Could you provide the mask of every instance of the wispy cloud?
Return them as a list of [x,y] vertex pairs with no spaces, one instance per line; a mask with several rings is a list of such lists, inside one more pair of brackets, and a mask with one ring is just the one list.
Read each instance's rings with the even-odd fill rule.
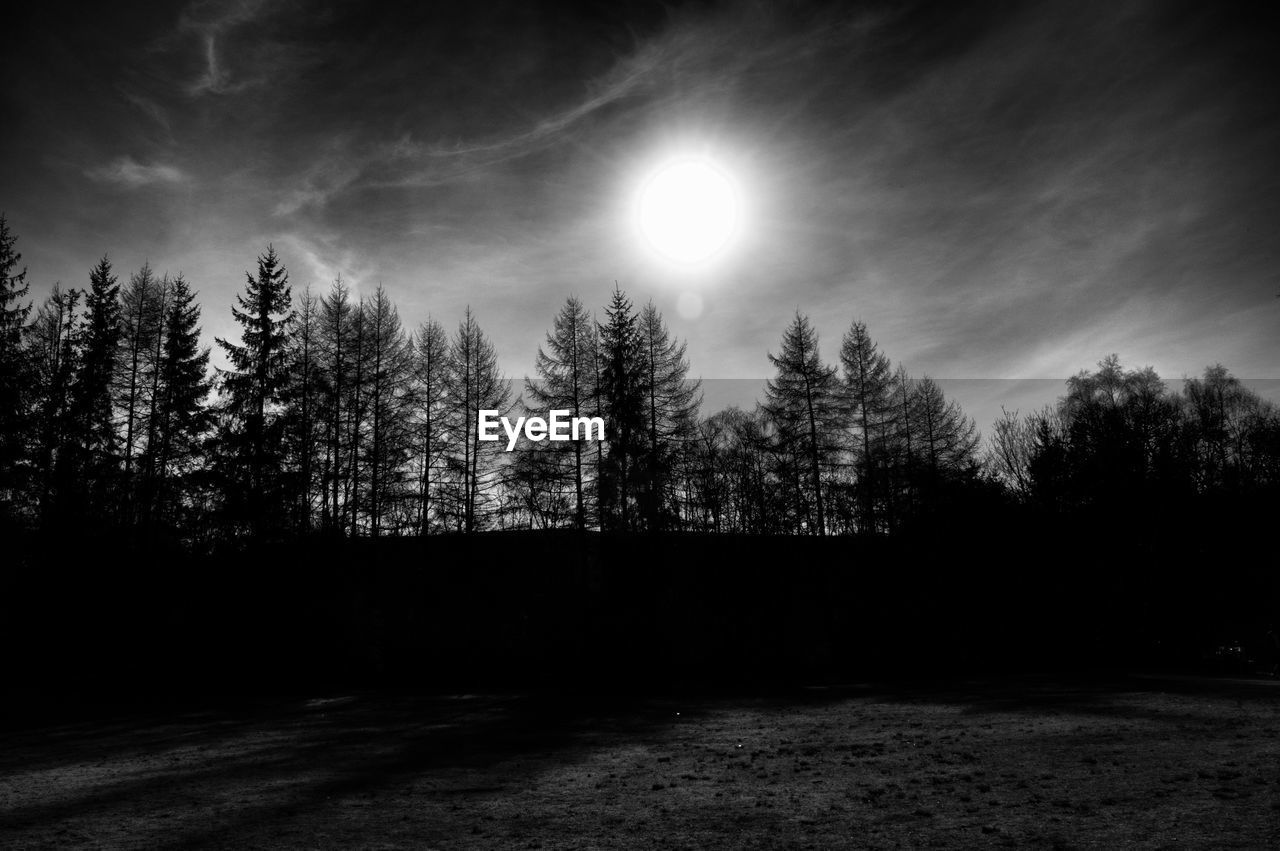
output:
[[345,191],[364,188],[431,188],[467,179],[479,172],[565,144],[578,144],[587,136],[592,118],[624,102],[652,114],[671,113],[694,92],[718,98],[749,70],[807,63],[826,51],[850,47],[866,39],[885,17],[865,15],[836,21],[828,20],[781,38],[771,31],[768,14],[727,27],[720,16],[677,22],[660,36],[639,42],[633,51],[619,56],[606,71],[588,82],[579,98],[546,113],[517,114],[510,128],[484,137],[430,140],[425,133],[402,133],[398,138],[360,145],[345,139],[317,157],[293,189],[275,208],[276,215],[288,215],[308,207],[321,207]]
[[340,276],[358,298],[362,287],[377,276],[377,269],[356,252],[342,245],[341,240],[334,234],[306,234],[291,232],[281,236],[278,241],[279,248],[296,258],[292,284],[296,292],[301,292],[308,284],[316,294],[323,295],[334,280]]
[[376,155],[361,157],[355,153],[354,143],[345,136],[337,136],[327,142],[324,152],[318,153],[305,171],[284,194],[273,210],[276,216],[290,215],[308,207],[322,207],[330,198],[356,182],[368,166],[376,159]]
[[252,20],[259,15],[267,4],[266,0],[236,0],[222,3],[195,2],[185,10],[177,27],[180,33],[195,33],[201,41],[204,59],[204,67],[200,75],[186,86],[187,93],[193,97],[208,94],[220,95],[237,92],[262,82],[256,78],[235,78],[223,59],[221,41],[232,28]]
[[119,89],[125,100],[162,128],[166,136],[172,140],[172,128],[167,113],[157,102],[120,85]]
[[594,113],[629,96],[640,89],[654,64],[649,57],[621,64],[608,78],[593,86],[582,100],[545,118],[533,120],[529,125],[514,132],[481,140],[460,141],[453,143],[419,141],[407,134],[395,140],[374,144],[361,153],[350,145],[336,140],[325,155],[319,156],[302,178],[301,185],[289,193],[275,208],[276,215],[287,215],[309,206],[323,206],[335,195],[358,186],[381,187],[429,187],[451,182],[483,169],[527,156],[562,141],[573,127]]
[[116,184],[131,188],[159,184],[178,184],[188,180],[188,176],[177,167],[163,164],[142,164],[127,156],[122,156],[105,165],[87,170],[86,175],[95,181]]

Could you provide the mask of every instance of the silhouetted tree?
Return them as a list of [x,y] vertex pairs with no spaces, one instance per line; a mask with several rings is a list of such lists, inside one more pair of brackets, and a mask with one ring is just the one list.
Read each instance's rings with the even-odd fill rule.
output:
[[[504,526],[519,528],[546,529],[558,527],[567,521],[573,523],[573,507],[562,486],[565,471],[557,452],[548,448],[548,441],[533,442],[522,436],[507,466],[503,481],[504,507]],[[526,410],[525,415],[534,413]]]
[[598,388],[600,409],[607,425],[605,453],[599,474],[599,506],[602,528],[628,530],[639,528],[639,519],[633,509],[636,498],[636,467],[645,450],[645,397],[642,343],[632,303],[616,285],[603,325],[598,327],[599,363]]
[[1032,502],[1042,509],[1052,512],[1060,512],[1069,506],[1071,481],[1070,442],[1060,411],[1047,405],[1039,412],[1030,416],[1027,421],[1033,445],[1028,471],[1031,487]]
[[1083,371],[1067,380],[1067,393],[1058,407],[1065,431],[1068,466],[1069,501],[1076,506],[1092,505],[1104,510],[1122,505],[1151,506],[1151,499],[1159,495],[1152,486],[1159,477],[1156,467],[1160,459],[1169,459],[1168,451],[1176,444],[1178,417],[1175,401],[1166,395],[1165,387],[1152,369],[1123,370],[1118,357],[1112,354],[1099,363],[1096,373]]
[[158,430],[160,423],[159,407],[161,402],[162,363],[165,349],[168,325],[166,319],[175,282],[180,279],[185,289],[187,283],[180,272],[173,280],[166,272],[158,282],[154,296],[154,308],[160,317],[154,324],[147,369],[146,382],[149,386],[147,394],[146,433],[146,453],[143,458],[143,478],[145,522],[150,523],[152,519],[151,514],[155,507],[157,481],[156,460],[159,445]]
[[350,360],[351,368],[344,405],[346,412],[347,439],[346,443],[347,463],[347,473],[344,485],[345,509],[350,519],[350,535],[359,535],[361,502],[363,482],[362,443],[367,412],[367,398],[365,394],[365,382],[368,366],[367,327],[368,312],[365,301],[362,296],[357,301],[352,312],[350,326]]
[[22,472],[25,447],[25,436],[29,427],[28,419],[30,364],[24,342],[27,321],[32,308],[30,303],[22,304],[30,288],[26,281],[26,267],[18,268],[22,255],[15,250],[16,236],[10,230],[5,216],[0,213],[0,520],[16,512],[17,493],[25,477]]
[[448,455],[450,404],[448,395],[450,360],[449,342],[443,327],[436,320],[430,318],[418,328],[412,352],[412,373],[414,381],[413,414],[418,481],[417,532],[423,536],[430,531],[434,497],[441,484],[441,477]]
[[917,382],[912,389],[918,447],[929,482],[937,482],[942,476],[973,469],[977,463],[977,450],[981,441],[973,419],[965,415],[957,402],[946,399],[940,387],[930,377],[926,376]]
[[410,348],[397,311],[380,284],[368,306],[367,326],[368,338],[367,346],[369,367],[365,381],[367,388],[366,396],[369,413],[369,438],[365,457],[370,479],[368,506],[371,536],[378,536],[383,526],[383,519],[388,507],[399,503],[405,478],[405,467],[412,450],[412,436],[410,427],[411,391],[410,381],[412,361]]
[[286,408],[286,441],[288,449],[288,468],[293,479],[292,495],[293,521],[296,528],[306,531],[312,529],[316,498],[325,501],[322,472],[326,442],[321,434],[324,420],[323,404],[326,393],[326,377],[320,364],[321,310],[320,301],[307,286],[297,300],[294,321],[289,330],[289,379],[284,392]]
[[[579,300],[571,295],[553,321],[553,329],[547,333],[545,348],[539,347],[535,363],[537,382],[526,379],[526,389],[533,411],[544,416],[552,409],[571,411],[571,416],[596,416],[595,364],[598,342],[594,322]],[[574,498],[574,525],[581,530],[588,522],[588,479],[582,442],[570,441],[566,444],[548,442],[538,450],[553,453],[545,458],[523,461],[522,472],[546,474],[552,483],[563,478],[560,461],[566,457],[570,460],[569,478],[572,482]]]
[[147,262],[132,276],[120,295],[122,338],[122,362],[117,376],[116,403],[123,419],[123,485],[121,510],[127,523],[132,521],[132,504],[136,495],[135,462],[142,450],[151,386],[147,374],[155,372],[156,340],[162,336],[160,329],[163,318],[163,306],[160,285]]
[[1010,412],[1002,407],[1002,413],[993,426],[992,442],[987,455],[987,465],[1014,495],[1021,499],[1029,499],[1032,492],[1031,466],[1036,450],[1036,438],[1034,425],[1030,417],[1020,415],[1019,411]]
[[232,307],[233,318],[242,328],[240,345],[216,338],[232,365],[223,375],[224,420],[221,444],[231,466],[227,470],[227,496],[236,520],[247,521],[255,536],[280,527],[283,497],[280,473],[283,421],[279,408],[288,379],[289,326],[293,318],[287,272],[271,246],[258,258],[257,275],[248,274],[245,292],[236,296],[238,307]]
[[641,362],[640,377],[644,395],[644,425],[645,449],[639,469],[643,484],[639,491],[642,495],[641,507],[647,528],[658,531],[666,528],[672,518],[678,518],[678,507],[674,498],[675,468],[684,445],[693,439],[698,407],[701,403],[700,382],[688,379],[689,366],[686,355],[686,344],[671,338],[661,315],[650,301],[641,311],[637,326]]
[[781,500],[780,482],[791,480],[783,471],[785,464],[791,455],[782,448],[772,431],[777,428],[765,409],[758,406],[750,412],[731,407],[725,413],[725,424],[731,439],[727,454],[734,531],[778,533],[792,531],[787,521],[793,510]]
[[340,276],[334,280],[328,294],[321,300],[318,333],[318,356],[325,382],[323,403],[325,447],[322,482],[327,495],[322,512],[322,523],[327,529],[343,531],[345,506],[344,495],[348,489],[348,469],[344,448],[346,444],[346,402],[351,368],[350,341],[353,309],[349,289]]
[[163,344],[157,371],[158,380],[153,397],[151,437],[148,441],[145,464],[152,514],[163,522],[177,522],[184,482],[201,468],[204,443],[212,419],[206,403],[213,386],[208,374],[210,350],[200,346],[200,306],[184,277],[180,273],[168,281],[165,313],[163,317]]
[[502,442],[479,442],[478,437],[478,419],[480,410],[496,410],[505,416],[509,403],[510,389],[498,371],[496,351],[482,332],[469,306],[451,343],[447,386],[451,405],[451,466],[457,482],[458,518],[462,531],[469,533],[484,527],[490,507],[487,503],[488,489],[495,481],[496,454],[503,449]]
[[935,381],[895,370],[859,321],[844,335],[837,367],[821,361],[817,332],[799,312],[782,337],[763,403],[750,413],[734,407],[699,420],[700,382],[690,380],[685,344],[674,339],[652,301],[638,311],[617,285],[599,324],[575,297],[567,299],[540,349],[520,413],[605,417],[607,441],[592,447],[519,438],[515,454],[476,438],[480,410],[510,415],[510,388],[498,373],[496,352],[468,308],[452,340],[433,319],[408,337],[384,288],[356,301],[339,277],[323,299],[304,292],[293,311],[286,272],[269,246],[231,311],[242,332],[238,344],[218,339],[232,365],[218,381],[219,403],[210,407],[209,351],[200,347],[200,307],[183,276],[158,278],[147,263],[121,289],[105,256],[91,269],[88,291],[53,289],[31,322],[26,273],[4,216],[0,216],[0,520],[81,529],[114,519],[197,545],[221,508],[229,533],[305,532],[317,526],[349,535],[571,525],[625,531],[679,529],[711,533],[904,534],[970,528],[983,517],[1032,521],[1046,531],[1096,526],[1123,511],[1141,547],[1185,523],[1267,518],[1280,495],[1280,412],[1217,364],[1172,393],[1152,368],[1125,369],[1114,354],[1069,379],[1060,402],[1028,416],[1003,412],[981,465],[977,426]]
[[1187,423],[1186,438],[1193,459],[1196,489],[1201,492],[1238,490],[1251,479],[1251,434],[1265,419],[1266,406],[1259,397],[1248,390],[1219,363],[1206,368],[1202,378],[1188,380],[1184,387]]
[[68,513],[81,512],[83,517],[102,521],[115,504],[119,454],[119,440],[114,413],[113,385],[119,353],[121,326],[118,282],[105,255],[90,272],[90,286],[85,299],[85,314],[77,333],[79,353],[78,368],[72,388],[72,417],[78,440],[74,468],[80,472],[69,494]]
[[39,309],[32,331],[30,352],[33,364],[35,399],[33,410],[37,435],[36,470],[39,480],[36,497],[41,525],[50,529],[58,524],[68,495],[79,486],[76,458],[80,455],[76,443],[80,434],[75,426],[72,392],[76,375],[79,370],[79,352],[77,348],[77,315],[81,294],[77,289],[62,291],[60,284],[55,284],[50,295]]
[[689,457],[685,464],[687,494],[683,500],[684,526],[699,531],[719,532],[726,531],[731,521],[729,504],[733,487],[730,456],[735,436],[732,430],[732,419],[742,413],[736,406],[699,420],[695,428],[694,439],[688,445]]
[[893,409],[891,442],[893,454],[891,461],[890,499],[902,502],[902,510],[908,516],[914,515],[919,487],[918,479],[920,470],[917,455],[921,447],[917,434],[921,425],[918,407],[921,397],[913,391],[915,382],[911,379],[903,365],[899,365],[894,374],[891,391],[891,402]]
[[890,362],[871,339],[864,323],[855,321],[842,340],[840,359],[843,369],[845,401],[848,408],[853,450],[859,478],[857,485],[861,498],[862,511],[860,526],[864,531],[877,531],[878,500],[888,507],[887,493],[888,439],[894,428],[896,411],[893,401],[893,376]]
[[[799,486],[800,476],[807,476],[807,500],[804,487],[796,487],[802,499],[800,515],[808,517],[807,528],[810,534],[825,535],[827,530],[824,502],[824,471],[832,462],[839,449],[833,438],[840,424],[841,402],[835,367],[823,363],[819,353],[817,332],[812,328],[807,317],[798,313],[783,336],[779,353],[767,355],[778,373],[766,383],[764,407],[775,425],[781,446],[796,462],[795,475]],[[815,507],[811,514],[807,507],[811,504]]]
[[1082,371],[1067,381],[1067,391],[1056,407],[1025,418],[1006,413],[996,424],[989,463],[1017,496],[1047,512],[1073,518],[1084,513],[1086,522],[1122,511],[1133,519],[1133,535],[1150,545],[1168,530],[1168,523],[1209,522],[1252,512],[1275,497],[1276,472],[1280,467],[1280,421],[1273,407],[1248,390],[1219,364],[1206,369],[1203,379],[1189,380],[1182,395],[1172,394],[1152,368],[1125,370],[1116,355],[1109,355],[1092,371]]

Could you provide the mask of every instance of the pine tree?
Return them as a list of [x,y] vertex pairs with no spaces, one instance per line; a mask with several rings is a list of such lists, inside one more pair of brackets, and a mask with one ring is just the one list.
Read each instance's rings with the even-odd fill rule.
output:
[[152,438],[148,441],[146,467],[150,481],[147,490],[154,505],[152,513],[162,521],[171,520],[175,511],[175,493],[184,476],[193,472],[199,465],[204,436],[211,422],[206,400],[212,388],[208,373],[210,350],[199,346],[201,308],[183,276],[179,274],[169,281],[167,304],[163,320],[163,345],[157,371],[158,379],[154,408]]
[[326,380],[323,407],[325,420],[324,431],[326,446],[323,464],[322,487],[328,494],[324,501],[322,522],[326,529],[342,531],[345,506],[342,495],[346,489],[345,436],[346,395],[350,371],[349,341],[353,312],[349,289],[339,276],[333,283],[328,294],[321,300],[319,322],[319,355],[322,372]]
[[894,374],[891,401],[894,408],[892,442],[894,454],[892,466],[893,496],[903,501],[905,514],[909,516],[914,513],[917,490],[917,454],[921,446],[917,436],[920,425],[916,410],[917,396],[912,392],[914,384],[904,366],[900,365]]
[[237,294],[237,306],[232,308],[233,318],[242,326],[241,345],[217,338],[233,368],[224,373],[223,392],[228,420],[224,425],[223,443],[233,459],[245,469],[242,476],[232,472],[227,483],[230,505],[241,507],[255,536],[279,525],[283,499],[280,471],[283,420],[278,409],[288,380],[288,330],[293,318],[287,272],[271,246],[258,258],[257,276],[248,273],[245,294]]
[[[569,410],[572,417],[598,415],[595,406],[595,365],[597,342],[595,326],[589,314],[577,298],[570,296],[553,321],[553,329],[547,333],[545,348],[539,347],[535,365],[538,381],[526,380],[526,389],[534,411],[545,417],[550,410]],[[560,477],[559,464],[548,463],[567,456],[571,467],[568,473],[573,486],[574,502],[574,525],[580,529],[586,528],[589,513],[587,507],[588,474],[585,468],[583,446],[579,440],[566,443],[546,443],[546,452],[554,453],[540,463],[528,462],[524,468],[529,474],[538,473],[555,479]]]
[[104,519],[110,506],[115,506],[119,441],[114,414],[113,384],[115,379],[121,333],[119,284],[105,255],[90,272],[90,287],[85,300],[85,314],[78,332],[79,361],[72,392],[73,419],[78,438],[74,465],[80,474],[72,496],[77,495],[88,503],[75,500],[70,512],[80,511],[95,519]]
[[797,460],[795,477],[806,476],[814,513],[804,510],[800,513],[809,517],[808,527],[811,534],[826,535],[827,525],[824,500],[823,468],[829,467],[837,450],[832,437],[838,426],[841,405],[835,367],[824,364],[820,357],[818,336],[806,316],[798,314],[784,334],[779,355],[768,355],[778,374],[766,384],[764,407],[775,425],[783,449]]
[[606,442],[607,448],[599,475],[601,527],[628,530],[637,529],[640,519],[632,508],[636,498],[637,466],[645,452],[645,410],[644,367],[638,321],[631,302],[616,285],[604,322],[598,329],[600,372],[598,382],[601,410],[607,426]]
[[79,484],[76,466],[78,433],[74,421],[73,389],[75,376],[79,370],[79,353],[76,345],[77,331],[77,315],[81,294],[76,288],[64,292],[59,284],[55,284],[50,295],[40,307],[32,329],[30,350],[34,375],[35,401],[32,408],[35,419],[36,444],[37,499],[41,525],[46,528],[54,528],[62,516],[61,510]]
[[155,311],[160,319],[154,323],[154,329],[149,347],[148,364],[145,378],[147,402],[145,446],[146,450],[142,464],[143,486],[145,493],[143,504],[146,523],[150,525],[155,504],[157,481],[155,463],[157,453],[154,448],[159,445],[158,432],[160,421],[159,408],[161,400],[162,363],[167,332],[167,316],[176,279],[181,279],[184,287],[187,283],[180,272],[174,280],[165,272],[156,286],[153,298]]
[[419,328],[414,342],[412,370],[414,382],[413,407],[413,423],[418,470],[417,534],[426,535],[430,530],[434,498],[441,485],[442,468],[447,456],[449,432],[449,399],[448,395],[450,352],[449,341],[442,325],[429,317]]
[[926,376],[916,383],[912,390],[915,418],[918,425],[919,448],[927,475],[926,483],[934,488],[944,476],[957,474],[975,468],[977,463],[976,453],[980,442],[976,426],[972,419],[965,415],[956,401],[946,399],[940,387],[930,378]]
[[449,430],[454,434],[452,463],[459,485],[458,515],[462,530],[469,533],[483,527],[486,517],[487,491],[493,486],[497,452],[501,451],[501,442],[479,442],[478,437],[479,410],[496,410],[505,416],[509,404],[510,388],[498,371],[496,351],[482,332],[469,306],[451,344],[448,382],[452,419]]
[[143,267],[131,276],[120,297],[123,360],[119,372],[116,391],[116,403],[121,412],[124,428],[124,488],[122,492],[122,510],[128,520],[135,491],[134,473],[135,460],[140,454],[146,409],[149,405],[150,383],[146,380],[148,371],[155,373],[154,344],[160,333],[163,320],[160,286],[149,265],[144,263]]
[[858,486],[862,497],[861,527],[868,531],[876,531],[878,496],[886,499],[887,444],[895,416],[892,369],[889,359],[879,351],[863,323],[855,321],[843,339],[840,356],[844,372],[844,390],[850,418],[851,435],[859,476]]
[[321,304],[308,285],[297,301],[295,319],[290,328],[289,368],[290,378],[285,391],[287,413],[286,432],[289,458],[287,464],[292,480],[293,527],[305,532],[312,528],[317,489],[322,504],[327,497],[319,474],[325,442],[322,437],[323,414],[322,409],[326,380],[320,362]]
[[0,520],[13,512],[22,477],[20,468],[24,454],[24,442],[28,427],[28,393],[30,377],[29,362],[24,345],[27,319],[32,308],[29,302],[24,306],[22,302],[29,290],[25,266],[18,270],[22,255],[15,250],[16,236],[9,229],[5,216],[0,213]]
[[409,416],[411,399],[410,390],[411,351],[397,311],[380,284],[370,303],[368,313],[368,332],[369,370],[366,382],[370,424],[370,433],[366,453],[370,479],[369,499],[370,533],[375,537],[381,533],[385,514],[402,497],[403,473],[412,448]]
[[644,392],[645,450],[641,471],[644,516],[647,528],[660,531],[679,515],[674,498],[675,470],[685,444],[693,440],[698,408],[701,402],[700,382],[688,380],[689,366],[686,355],[686,344],[671,338],[661,315],[651,301],[640,312],[637,330],[640,342],[641,380]]
[[349,329],[350,340],[349,349],[351,370],[347,384],[347,394],[343,404],[346,412],[346,476],[344,482],[344,510],[350,519],[350,533],[353,537],[359,534],[362,482],[362,443],[367,406],[365,392],[368,354],[366,330],[368,314],[365,300],[361,297],[353,307]]

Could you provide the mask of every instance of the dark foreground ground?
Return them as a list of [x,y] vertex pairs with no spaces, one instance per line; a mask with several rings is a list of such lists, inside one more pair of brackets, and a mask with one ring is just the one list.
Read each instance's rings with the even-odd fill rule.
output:
[[505,695],[336,694],[118,713],[111,721],[32,722],[0,736],[0,847],[483,848],[657,848],[1012,847],[1280,847],[1280,684],[1265,680],[1131,676],[1088,685],[1041,678],[960,682],[946,686],[854,685],[795,690],[766,697],[720,696],[643,698]]

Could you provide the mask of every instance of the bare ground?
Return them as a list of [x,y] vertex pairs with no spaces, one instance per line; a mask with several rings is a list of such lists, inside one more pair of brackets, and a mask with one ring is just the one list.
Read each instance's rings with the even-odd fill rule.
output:
[[944,687],[848,686],[806,690],[765,698],[722,697],[633,699],[524,695],[360,695],[276,700],[33,728],[0,736],[0,847],[599,848],[1083,847],[1280,847],[1280,684],[1256,680],[1132,677],[1101,685],[1076,685],[1046,680],[963,683]]

